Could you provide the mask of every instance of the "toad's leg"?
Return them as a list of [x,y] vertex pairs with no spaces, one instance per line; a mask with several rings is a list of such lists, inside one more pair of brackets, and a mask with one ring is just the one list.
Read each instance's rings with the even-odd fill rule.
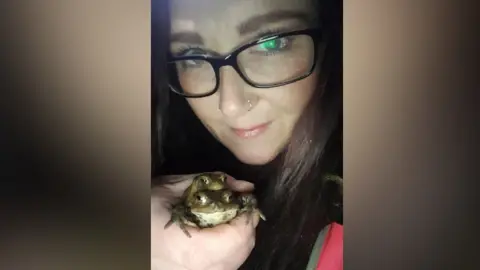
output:
[[247,205],[239,212],[242,213],[247,213],[248,216],[247,217],[246,224],[250,223],[252,220],[252,215],[254,214],[258,214],[261,219],[265,221],[266,221],[265,215],[263,213],[260,209],[256,207],[251,205]]
[[247,224],[251,222],[252,214],[254,213],[258,214],[262,220],[266,221],[266,219],[264,215],[260,209],[258,207],[258,203],[256,199],[253,195],[254,194],[242,194],[238,197],[241,202],[241,208],[240,213],[245,213],[246,211],[249,215],[247,219]]
[[164,227],[164,229],[166,229],[172,225],[175,222],[184,233],[187,237],[191,238],[190,234],[186,228],[184,220],[184,217],[186,213],[185,211],[185,207],[182,205],[175,205],[171,210],[171,217]]

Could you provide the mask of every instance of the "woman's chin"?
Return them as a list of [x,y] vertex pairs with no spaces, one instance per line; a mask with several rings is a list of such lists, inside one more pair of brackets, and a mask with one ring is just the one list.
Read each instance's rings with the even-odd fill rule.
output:
[[231,150],[238,160],[245,164],[254,165],[264,165],[272,161],[278,155],[278,151],[269,151],[261,150],[255,151],[244,149],[235,150],[231,149]]

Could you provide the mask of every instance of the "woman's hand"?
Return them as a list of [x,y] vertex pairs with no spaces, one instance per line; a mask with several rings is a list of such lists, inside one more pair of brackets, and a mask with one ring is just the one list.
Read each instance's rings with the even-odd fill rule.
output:
[[[247,217],[244,213],[228,224],[224,224],[211,228],[202,229],[186,227],[192,237],[188,238],[176,224],[164,229],[165,224],[170,220],[169,208],[171,203],[176,201],[190,184],[194,175],[167,176],[175,183],[163,185],[152,189],[151,208],[151,248],[152,270],[236,270],[243,264],[255,245],[255,229],[259,221],[257,214],[252,218],[253,222],[247,223]],[[236,180],[229,176],[226,184],[232,189],[238,191],[253,191],[253,184],[245,181]]]

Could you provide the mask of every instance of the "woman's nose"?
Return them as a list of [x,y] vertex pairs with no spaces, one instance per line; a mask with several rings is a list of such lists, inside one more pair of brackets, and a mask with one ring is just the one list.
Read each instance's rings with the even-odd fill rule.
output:
[[220,70],[220,83],[219,87],[220,99],[219,109],[225,116],[234,118],[240,116],[248,111],[248,106],[247,101],[244,95],[244,91],[245,83],[235,70],[231,67],[225,67]]

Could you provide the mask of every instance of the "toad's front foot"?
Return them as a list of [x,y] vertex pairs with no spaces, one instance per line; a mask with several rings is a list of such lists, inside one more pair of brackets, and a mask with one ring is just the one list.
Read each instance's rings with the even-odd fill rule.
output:
[[266,221],[266,218],[262,211],[259,208],[252,205],[247,205],[249,206],[245,206],[242,210],[241,208],[240,213],[246,213],[247,215],[246,225],[252,221],[252,217],[254,214],[258,214],[260,218],[264,221]]
[[186,213],[185,208],[183,205],[175,205],[171,210],[171,217],[169,221],[165,224],[164,229],[166,229],[175,223],[184,233],[187,237],[191,238],[191,236],[187,229],[185,224],[184,219]]

